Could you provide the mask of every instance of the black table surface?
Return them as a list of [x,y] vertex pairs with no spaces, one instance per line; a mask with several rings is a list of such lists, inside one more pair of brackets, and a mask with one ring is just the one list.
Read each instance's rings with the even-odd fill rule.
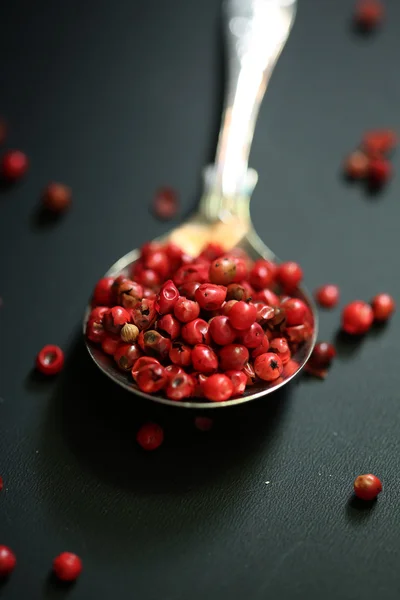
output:
[[[337,341],[338,357],[325,382],[301,377],[281,392],[239,409],[216,411],[214,430],[207,435],[194,430],[192,412],[158,408],[120,390],[104,377],[89,360],[80,333],[81,313],[94,283],[116,258],[172,226],[155,220],[148,208],[155,188],[168,183],[180,191],[183,218],[195,205],[201,190],[201,168],[212,160],[223,96],[219,0],[25,1],[3,3],[0,13],[0,111],[10,123],[7,147],[23,148],[32,160],[29,175],[18,185],[0,192],[1,359],[0,364],[0,471],[5,483],[0,499],[0,542],[13,548],[18,558],[17,569],[0,590],[3,598],[128,598],[176,600],[198,599],[394,599],[399,597],[399,326],[397,317],[389,324],[350,344],[339,335],[340,309],[321,313],[320,338]],[[360,36],[351,29],[352,2],[345,0],[300,0],[296,24],[272,79],[258,121],[250,163],[261,175],[250,208],[260,236],[284,259],[297,259],[303,265],[310,288],[330,281],[340,285],[343,303],[385,291],[400,299],[399,259],[400,181],[397,176],[381,194],[371,195],[363,185],[348,185],[340,175],[342,158],[356,146],[365,128],[388,126],[400,130],[399,2],[386,0],[387,23],[371,37]],[[57,222],[50,222],[38,211],[40,190],[50,180],[66,181],[74,190],[74,208]],[[85,566],[80,580],[69,589],[58,587],[48,576],[53,557],[65,549],[80,554]],[[35,354],[46,343],[60,344],[67,353],[65,372],[51,381],[40,379],[33,371]],[[376,503],[364,509],[351,500],[354,476],[369,471],[383,478],[384,490]],[[144,419],[154,419],[165,426],[166,442],[158,452],[145,454],[135,445],[135,432]]]

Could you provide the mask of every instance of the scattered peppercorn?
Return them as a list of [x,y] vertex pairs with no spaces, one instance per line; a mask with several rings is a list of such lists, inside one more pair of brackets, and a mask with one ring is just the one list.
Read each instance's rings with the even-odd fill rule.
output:
[[1,160],[1,171],[3,178],[9,181],[16,181],[24,176],[28,168],[28,159],[26,155],[22,152],[18,150],[10,150],[4,154]]
[[325,308],[331,308],[335,307],[338,303],[340,298],[340,294],[338,286],[331,284],[326,284],[317,289],[315,293],[315,298],[319,305]]
[[66,211],[70,207],[72,196],[71,188],[61,183],[52,182],[47,186],[43,192],[42,197],[43,204],[45,208],[52,212],[57,213],[61,213]]
[[70,582],[74,581],[78,578],[82,571],[82,562],[80,558],[76,554],[69,552],[63,552],[54,559],[53,564],[53,571],[57,578],[65,582]]
[[4,578],[11,574],[14,569],[16,565],[16,558],[14,554],[11,549],[4,545],[0,545],[0,578]]
[[64,365],[64,354],[60,347],[55,345],[46,345],[41,349],[36,358],[36,368],[42,373],[46,375],[54,375],[60,372]]
[[151,451],[157,449],[163,442],[164,438],[164,434],[163,430],[159,425],[155,423],[150,422],[143,425],[139,430],[136,438],[139,445],[145,450]]
[[167,220],[171,219],[176,215],[178,208],[178,199],[177,194],[172,188],[166,187],[158,189],[155,195],[153,202],[153,211],[156,217],[162,220]]
[[359,476],[355,479],[354,486],[354,492],[357,497],[363,500],[368,501],[374,500],[379,494],[382,490],[382,484],[379,478],[372,474],[365,474]]

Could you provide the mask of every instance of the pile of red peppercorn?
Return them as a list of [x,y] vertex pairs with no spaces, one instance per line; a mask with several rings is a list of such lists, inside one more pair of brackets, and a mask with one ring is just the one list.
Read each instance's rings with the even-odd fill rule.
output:
[[145,393],[165,394],[168,399],[178,401],[200,396],[216,403],[243,395],[246,388],[257,381],[276,382],[296,371],[299,365],[291,359],[292,355],[313,333],[313,315],[303,300],[294,296],[302,277],[302,270],[296,263],[290,262],[278,265],[263,259],[252,261],[240,248],[227,252],[218,244],[208,244],[196,259],[186,255],[174,244],[149,243],[142,248],[140,258],[133,266],[130,274],[104,278],[98,282],[93,295],[93,307],[86,326],[86,335],[91,342],[100,344],[104,352],[113,357],[120,370],[130,373],[138,388]]
[[348,156],[344,164],[344,170],[347,177],[353,180],[366,180],[371,187],[379,188],[385,185],[392,176],[392,166],[388,156],[395,148],[397,144],[397,137],[394,131],[387,129],[369,131],[364,134],[360,148]]

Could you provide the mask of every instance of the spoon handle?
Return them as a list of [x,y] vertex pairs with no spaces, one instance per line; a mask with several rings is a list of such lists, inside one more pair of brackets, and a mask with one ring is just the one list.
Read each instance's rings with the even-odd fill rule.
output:
[[222,122],[217,149],[214,170],[214,192],[229,198],[240,196],[243,192],[242,187],[246,177],[250,150],[259,109],[268,83],[274,67],[287,39],[295,16],[296,0],[225,0],[223,6],[224,22],[227,52],[227,84]]

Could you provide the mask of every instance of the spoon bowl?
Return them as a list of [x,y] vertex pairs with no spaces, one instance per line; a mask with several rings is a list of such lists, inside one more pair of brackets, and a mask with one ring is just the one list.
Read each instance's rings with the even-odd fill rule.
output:
[[[181,247],[184,252],[196,256],[208,242],[219,242],[227,251],[233,248],[241,248],[253,261],[261,258],[280,263],[274,253],[264,244],[255,231],[250,218],[250,199],[259,177],[254,170],[248,168],[248,158],[259,108],[272,71],[289,34],[295,15],[296,0],[225,0],[224,9],[228,54],[228,81],[223,120],[219,137],[215,163],[204,170],[204,192],[197,212],[189,220],[155,241],[164,243],[172,242]],[[313,319],[313,332],[310,338],[298,347],[279,379],[269,383],[262,380],[247,388],[242,396],[223,402],[213,403],[202,399],[179,402],[173,401],[159,395],[151,395],[140,391],[128,374],[119,371],[112,359],[103,353],[101,349],[87,340],[89,354],[100,369],[118,385],[147,399],[167,405],[198,409],[207,409],[237,405],[262,397],[282,387],[298,374],[310,356],[315,344],[318,328],[317,312],[312,297],[302,285],[295,295],[303,300],[309,308]],[[141,253],[137,248],[119,259],[106,273],[105,277],[129,274],[133,265]],[[91,306],[86,309],[83,325],[85,329]]]

